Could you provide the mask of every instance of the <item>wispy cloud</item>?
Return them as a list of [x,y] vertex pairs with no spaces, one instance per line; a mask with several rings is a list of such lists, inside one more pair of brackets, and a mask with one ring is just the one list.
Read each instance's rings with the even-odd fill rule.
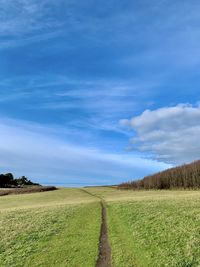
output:
[[[65,112],[71,110],[84,111],[82,112],[90,113],[92,121],[91,124],[93,124],[94,120],[99,121],[103,117],[117,122],[120,117],[124,114],[124,115],[137,109],[143,105],[149,106],[150,104],[148,97],[151,93],[150,89],[160,85],[155,83],[140,82],[136,80],[128,81],[119,80],[87,79],[76,79],[61,75],[49,75],[45,77],[37,76],[13,78],[1,81],[1,86],[4,90],[0,91],[0,101],[7,101],[15,99],[26,98],[27,100],[23,107],[28,110],[33,109],[55,111],[61,111]],[[33,98],[38,99],[37,104],[31,103]],[[104,120],[104,125],[109,125]],[[114,128],[111,124],[109,128]]]
[[112,181],[118,182],[123,180],[123,178],[128,179],[132,177],[147,173],[151,170],[156,170],[164,168],[165,164],[159,164],[150,160],[140,159],[139,157],[126,154],[114,154],[99,150],[93,147],[87,147],[71,144],[66,141],[54,137],[50,134],[51,130],[34,124],[30,125],[25,122],[13,121],[14,120],[1,119],[0,128],[0,137],[1,141],[0,145],[1,157],[1,169],[3,170],[12,171],[19,175],[24,174],[29,175],[35,179],[42,182],[62,183],[71,183],[89,181],[88,184],[94,184],[98,179],[103,184],[108,184],[114,182]]
[[13,2],[12,0],[0,0],[1,7],[1,11],[2,17],[1,15],[0,34],[3,36],[15,35],[16,36],[21,36],[25,34],[35,33],[44,29],[46,30],[60,26],[61,22],[58,20],[54,19],[48,14],[52,13],[53,9],[56,5],[54,1],[38,0],[17,0]]
[[0,50],[6,49],[9,48],[15,48],[21,46],[25,46],[25,45],[39,42],[47,40],[60,36],[62,36],[63,32],[61,31],[56,31],[54,32],[49,32],[41,34],[38,34],[34,36],[21,38],[7,39],[3,39],[5,40],[0,41]]
[[57,37],[61,35],[63,31],[61,29],[63,22],[50,15],[54,14],[52,12],[56,4],[52,1],[40,0],[42,1],[35,0],[31,0],[25,1],[21,0],[17,0],[14,2],[11,0],[6,1],[2,0],[0,2],[1,7],[0,26],[0,49],[12,48],[46,40]]

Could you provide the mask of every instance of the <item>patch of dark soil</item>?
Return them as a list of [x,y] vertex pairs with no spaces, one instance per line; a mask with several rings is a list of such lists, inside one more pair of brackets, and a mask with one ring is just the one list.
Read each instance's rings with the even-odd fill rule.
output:
[[5,189],[1,190],[0,188],[0,196],[10,195],[19,194],[35,193],[40,192],[44,192],[48,191],[57,190],[57,188],[53,186],[33,186],[31,187],[19,188]]
[[101,202],[102,210],[102,220],[100,237],[99,242],[99,255],[96,263],[96,267],[111,267],[111,250],[108,239],[108,235],[106,217],[106,209],[105,205],[102,200]]

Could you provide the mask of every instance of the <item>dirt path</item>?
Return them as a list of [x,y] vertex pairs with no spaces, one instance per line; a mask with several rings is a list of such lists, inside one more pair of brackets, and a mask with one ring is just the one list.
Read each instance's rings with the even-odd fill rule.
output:
[[101,197],[94,194],[84,189],[81,189],[81,190],[90,195],[99,199],[100,199],[100,202],[102,210],[102,216],[101,214],[102,219],[100,235],[99,240],[99,253],[98,258],[96,263],[96,267],[112,267],[111,260],[111,248],[109,244],[108,237],[107,223],[106,214],[106,208],[104,200]]
[[102,218],[101,231],[99,241],[99,255],[96,263],[96,267],[111,267],[111,250],[108,239],[108,235],[106,217],[106,209],[105,205],[103,201],[101,201],[102,213]]

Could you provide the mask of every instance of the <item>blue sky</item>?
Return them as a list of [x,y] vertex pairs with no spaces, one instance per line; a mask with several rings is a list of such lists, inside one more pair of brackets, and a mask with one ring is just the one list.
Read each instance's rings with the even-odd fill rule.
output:
[[200,158],[198,139],[200,132],[200,108],[199,103],[200,81],[200,5],[199,1],[169,0],[116,1],[36,0],[0,0],[0,169],[1,173],[11,171],[17,176],[25,174],[37,182],[70,185],[114,184],[139,177],[179,164]]

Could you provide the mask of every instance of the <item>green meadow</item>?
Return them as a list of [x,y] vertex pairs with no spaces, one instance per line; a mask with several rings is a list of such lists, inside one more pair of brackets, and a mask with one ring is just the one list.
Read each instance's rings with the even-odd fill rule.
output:
[[131,267],[135,266],[142,267],[150,266],[155,267],[160,266],[179,267],[200,266],[200,191],[136,191],[120,190],[109,187],[85,188],[86,192],[80,189],[61,189],[54,191],[20,195],[13,195],[0,197],[0,267],[31,266],[95,267],[98,256],[98,249],[101,221],[101,211],[100,200],[104,201],[106,206],[109,243],[111,247],[113,267]]
[[136,198],[134,201],[112,202],[108,204],[109,215],[108,219],[110,239],[112,250],[113,262],[113,266],[117,267],[148,266],[160,266],[179,267],[200,266],[200,197],[195,194],[187,197],[176,196],[167,198],[157,198],[155,193],[155,200],[153,197],[141,199]]
[[75,267],[82,266],[87,267],[96,265],[95,264],[98,253],[99,232],[101,221],[100,204],[93,198],[79,190],[71,189],[60,189],[60,190],[49,192],[0,197],[0,266],[3,267],[25,266],[29,267],[33,266],[70,266]]

